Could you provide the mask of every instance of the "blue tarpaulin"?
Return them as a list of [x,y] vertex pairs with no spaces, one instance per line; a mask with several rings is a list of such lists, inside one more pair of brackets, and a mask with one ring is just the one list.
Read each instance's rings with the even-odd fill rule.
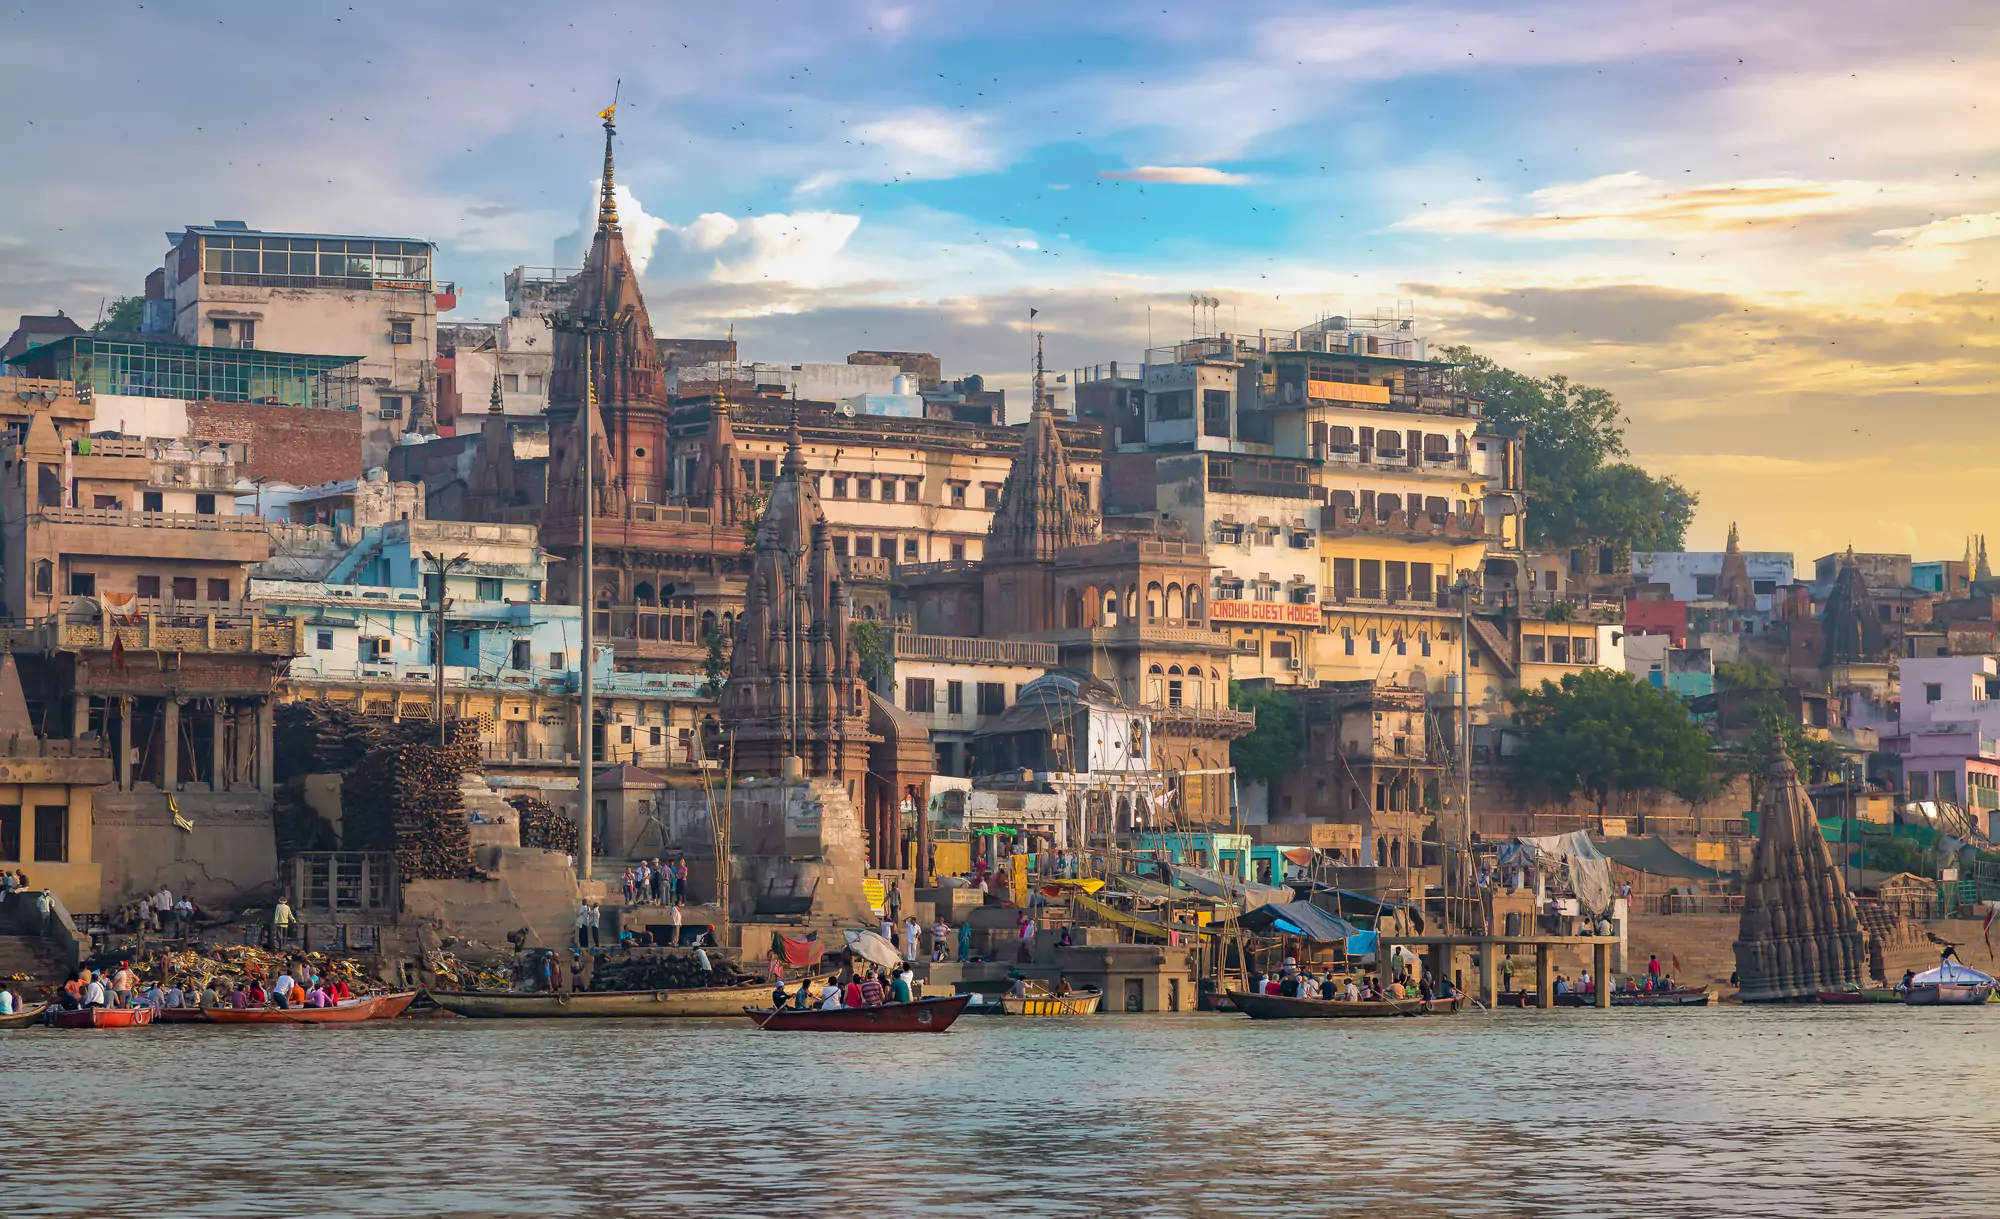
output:
[[1379,949],[1379,934],[1373,931],[1365,931],[1349,936],[1346,941],[1346,951],[1348,955],[1357,957],[1374,955]]
[[1302,900],[1284,903],[1271,903],[1256,908],[1239,917],[1238,924],[1248,930],[1261,933],[1276,930],[1324,943],[1340,943],[1361,930],[1343,919]]

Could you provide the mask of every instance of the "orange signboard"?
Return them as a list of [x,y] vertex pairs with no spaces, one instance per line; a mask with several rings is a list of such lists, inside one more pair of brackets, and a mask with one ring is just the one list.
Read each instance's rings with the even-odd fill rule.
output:
[[1307,384],[1308,397],[1314,399],[1387,405],[1390,401],[1390,387],[1386,386],[1333,381],[1310,380]]
[[1234,600],[1212,600],[1208,607],[1211,620],[1221,622],[1267,623],[1317,627],[1323,622],[1318,604],[1297,604],[1289,602],[1269,602]]

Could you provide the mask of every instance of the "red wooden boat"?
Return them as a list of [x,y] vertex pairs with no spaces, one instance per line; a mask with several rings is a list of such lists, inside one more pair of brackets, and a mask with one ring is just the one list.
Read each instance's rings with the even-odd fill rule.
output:
[[303,1007],[285,1008],[233,1008],[223,1007],[207,1009],[209,1021],[218,1024],[333,1024],[356,1023],[370,1019],[376,1009],[378,999],[370,997],[356,999],[332,1006],[320,1008]]
[[949,1028],[970,1001],[970,995],[955,995],[950,997],[918,1000],[907,1003],[891,1003],[873,1007],[799,1010],[795,1009],[743,1008],[744,1012],[760,1029],[832,1032],[942,1032]]
[[402,1015],[415,999],[417,991],[393,992],[373,996],[375,1006],[368,1018],[376,1020],[394,1019]]
[[151,1023],[154,1013],[152,1007],[143,1006],[123,1009],[102,1007],[57,1011],[54,1022],[57,1028],[73,1029],[141,1027]]
[[164,1007],[157,1009],[153,1023],[208,1023],[209,1019],[205,1010],[198,1006],[184,1006],[182,1007]]

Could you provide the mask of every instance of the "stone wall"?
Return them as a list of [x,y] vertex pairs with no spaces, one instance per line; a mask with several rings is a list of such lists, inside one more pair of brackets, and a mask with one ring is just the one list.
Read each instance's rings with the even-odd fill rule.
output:
[[175,896],[189,895],[198,905],[213,909],[237,909],[273,899],[278,886],[277,854],[270,797],[256,792],[218,793],[183,791],[177,794],[181,817],[192,824],[192,831],[176,826],[164,792],[144,784],[132,792],[121,792],[112,786],[96,789],[92,852],[101,870],[101,905],[108,910],[166,885]]
[[245,403],[191,402],[186,406],[191,440],[244,445],[245,457],[238,467],[239,475],[250,478],[266,477],[300,486],[313,486],[335,480],[358,478],[362,473],[362,419],[359,411]]

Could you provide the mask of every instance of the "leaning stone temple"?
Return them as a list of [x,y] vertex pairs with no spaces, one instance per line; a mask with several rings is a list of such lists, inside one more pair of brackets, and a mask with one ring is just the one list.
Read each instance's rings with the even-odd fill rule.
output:
[[1744,905],[1735,949],[1742,1003],[1811,1000],[1817,992],[1862,983],[1867,958],[1855,904],[1819,830],[1811,804],[1791,760],[1782,757],[1771,769],[1760,812],[1759,837],[1744,888]]

